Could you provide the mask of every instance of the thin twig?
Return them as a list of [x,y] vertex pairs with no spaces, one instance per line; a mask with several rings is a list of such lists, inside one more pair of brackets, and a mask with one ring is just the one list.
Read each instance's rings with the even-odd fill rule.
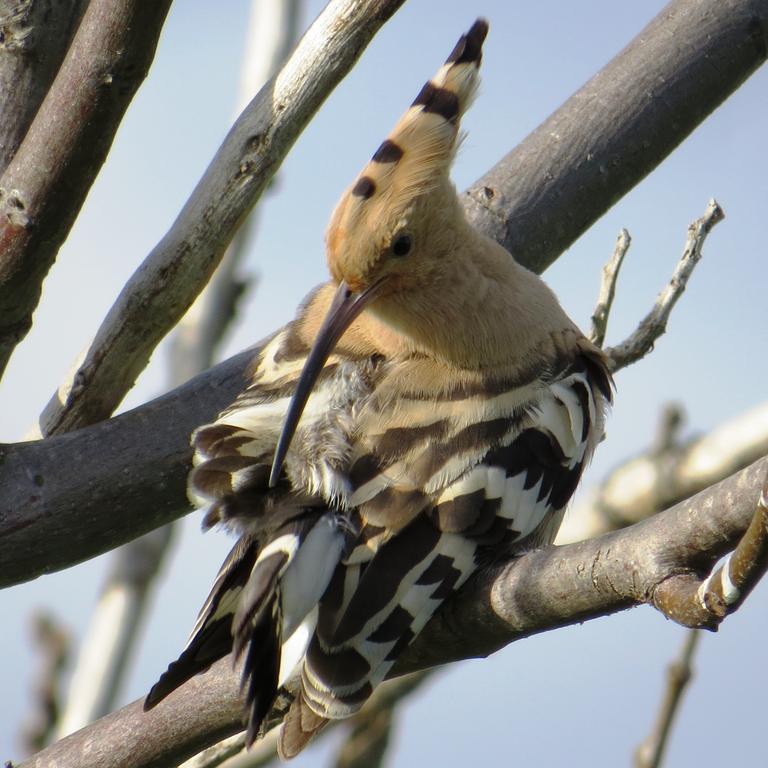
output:
[[41,432],[66,431],[110,416],[148,362],[157,344],[185,313],[208,280],[245,215],[258,200],[291,147],[333,89],[350,70],[374,35],[405,0],[331,0],[308,30],[281,71],[265,85],[236,122],[171,228],[125,285],[82,358],[71,370],[41,417]]
[[652,349],[657,339],[665,332],[670,313],[685,289],[689,278],[702,256],[702,249],[707,236],[713,227],[726,216],[716,200],[711,199],[703,216],[692,223],[688,229],[688,235],[682,255],[668,285],[661,291],[651,311],[640,323],[637,329],[622,343],[606,350],[612,371],[615,372],[639,360]]
[[679,708],[684,691],[692,676],[692,661],[700,636],[700,631],[693,629],[687,632],[679,657],[669,665],[667,676],[667,683],[657,721],[653,730],[635,752],[635,768],[657,768],[661,766],[674,718]]
[[631,243],[631,238],[629,233],[626,229],[622,229],[617,239],[614,251],[610,259],[603,267],[601,283],[598,299],[591,318],[591,324],[590,339],[598,346],[603,347],[609,316],[614,298],[617,279],[625,256]]
[[[219,768],[230,762],[231,758],[235,757],[242,753],[245,748],[245,732],[242,731],[219,742],[207,748],[191,758],[183,762],[178,768]],[[270,760],[276,757],[276,737],[271,751]],[[267,738],[263,740],[253,747],[261,749]]]

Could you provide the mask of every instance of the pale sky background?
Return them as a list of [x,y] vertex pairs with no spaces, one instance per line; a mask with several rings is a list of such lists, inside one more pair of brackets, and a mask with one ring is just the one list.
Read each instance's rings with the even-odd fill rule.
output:
[[[764,400],[767,377],[765,289],[768,279],[764,232],[768,194],[766,142],[768,69],[757,73],[658,169],[603,217],[545,276],[575,320],[585,328],[597,292],[600,270],[622,225],[633,235],[609,331],[609,344],[622,340],[649,308],[679,258],[688,225],[715,195],[728,215],[708,239],[704,257],[664,336],[650,358],[619,374],[616,408],[585,485],[597,483],[611,468],[650,444],[663,403],[684,400],[690,434],[702,432]],[[285,162],[276,189],[265,198],[248,267],[260,280],[226,345],[224,356],[236,353],[290,318],[303,294],[326,277],[322,234],[334,202],[477,15],[490,19],[480,94],[463,124],[469,134],[457,159],[453,178],[463,190],[543,120],[639,32],[665,4],[659,0],[564,2],[410,0],[375,39],[352,74],[337,88]],[[189,0],[175,3],[162,36],[154,66],[126,116],[108,160],[46,284],[33,331],[17,351],[0,389],[0,441],[17,441],[35,419],[133,271],[168,228],[229,128],[235,101],[249,2]],[[391,766],[479,764],[625,766],[656,715],[667,664],[680,647],[685,631],[647,607],[516,643],[488,659],[446,668],[402,708],[390,758]],[[764,584],[718,633],[703,638],[694,679],[674,730],[668,766],[755,765],[764,760],[764,660],[767,588]],[[28,619],[32,610],[47,608],[78,637],[86,625],[108,562],[108,556],[0,593],[3,628],[0,639],[0,759],[21,757],[15,734],[28,710],[35,673]],[[183,645],[230,540],[220,531],[202,535],[194,513],[184,521],[120,702],[141,697]],[[152,398],[165,388],[166,357],[162,346],[126,401],[126,409]],[[330,764],[335,735],[293,763],[298,767]],[[323,2],[311,0],[302,27],[318,14]]]

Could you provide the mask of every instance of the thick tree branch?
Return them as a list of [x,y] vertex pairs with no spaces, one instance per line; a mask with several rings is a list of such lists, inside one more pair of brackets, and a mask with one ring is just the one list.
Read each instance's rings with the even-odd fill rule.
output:
[[[670,114],[682,114],[679,124],[693,128],[716,104],[709,95],[691,108],[690,99],[702,92],[719,93],[722,99],[765,59],[764,25],[768,24],[768,0],[730,2],[675,0],[658,19],[675,18],[686,8],[696,17],[700,9],[711,9],[705,27],[709,36],[702,50],[696,48],[699,32],[695,24],[682,25],[672,36],[657,19],[590,83],[590,115],[600,115],[599,126],[583,115],[573,98],[523,142],[513,165],[508,157],[490,173],[496,179],[515,186],[519,194],[507,194],[495,207],[517,217],[517,237],[534,243],[543,220],[557,230],[556,242],[570,244],[584,229],[584,211],[577,205],[555,217],[559,185],[587,187],[599,167],[605,169],[598,196],[603,207],[590,208],[591,222],[626,190],[623,163],[628,163],[627,175],[649,172],[676,143],[660,140],[659,132],[679,130],[665,121]],[[0,450],[0,486],[8,490],[0,505],[0,585],[13,584],[94,556],[183,514],[187,508],[184,487],[190,456],[188,434],[223,408],[236,396],[251,356],[245,353],[218,366],[166,396],[107,423],[41,443],[7,446]],[[592,160],[553,165],[543,150],[552,140],[552,124],[557,124],[559,146],[592,146]],[[665,96],[663,105],[652,102],[638,113],[634,81],[646,82],[646,68],[654,74]],[[480,215],[471,214],[478,229],[505,241],[505,230],[494,215]],[[553,258],[550,251],[553,241],[546,238],[545,259],[534,258],[534,249],[524,248],[516,252],[526,265],[540,269]],[[618,115],[634,110],[638,123],[631,129]],[[601,82],[606,88],[605,98],[596,96]],[[716,57],[704,65],[698,59],[704,55]],[[469,209],[474,207],[471,196],[464,198]],[[551,176],[543,186],[537,186],[548,172]],[[636,151],[646,145],[654,151]],[[626,151],[616,154],[625,141]],[[724,17],[719,9],[731,9]],[[667,82],[678,84],[664,90]]]
[[0,102],[3,106],[0,112],[0,175],[4,171],[20,144],[59,68],[81,17],[84,0],[29,0],[22,2],[15,0],[0,0]]
[[589,226],[649,173],[765,60],[768,47],[768,0],[672,0],[625,49],[468,191],[467,207],[471,221],[505,246],[521,263],[541,273]]
[[186,312],[219,263],[236,230],[268,184],[284,157],[325,99],[353,66],[378,29],[392,16],[405,0],[332,0],[310,28],[280,72],[266,84],[236,122],[170,230],[155,247],[122,290],[85,353],[50,402],[41,418],[41,434],[66,431],[109,417],[148,362],[157,344]]
[[184,514],[189,509],[186,499],[186,481],[191,459],[189,436],[198,425],[212,419],[225,403],[230,402],[244,388],[244,372],[254,353],[247,350],[143,407],[91,427],[39,441],[0,446],[0,562],[0,585],[8,585],[66,567],[131,540]]
[[39,300],[41,284],[78,213],[88,191],[111,146],[116,130],[133,96],[148,71],[170,0],[147,3],[136,0],[91,0],[62,65],[19,148],[0,180],[0,375],[16,345],[29,331],[33,312]]
[[[485,656],[520,638],[622,610],[639,603],[655,604],[659,587],[673,574],[689,573],[697,578],[709,570],[718,557],[735,546],[751,522],[768,467],[767,457],[732,477],[661,514],[623,530],[589,541],[532,552],[478,575],[438,612],[396,665],[395,676],[465,658]],[[175,692],[149,713],[143,713],[140,700],[61,741],[21,764],[19,768],[157,768],[176,765],[204,747],[242,729],[238,676],[226,658]]]

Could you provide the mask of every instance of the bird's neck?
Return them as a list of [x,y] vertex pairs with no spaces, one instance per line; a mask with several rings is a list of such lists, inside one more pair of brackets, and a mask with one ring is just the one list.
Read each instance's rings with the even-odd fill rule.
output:
[[562,336],[581,335],[561,308],[555,296],[540,278],[517,264],[505,250],[489,239],[477,235],[464,241],[466,250],[454,259],[447,259],[438,275],[427,284],[407,293],[399,292],[376,303],[360,320],[372,338],[378,339],[384,355],[415,351],[450,367],[468,370],[504,370],[514,375],[516,370],[547,368],[550,360],[558,355],[562,346]]

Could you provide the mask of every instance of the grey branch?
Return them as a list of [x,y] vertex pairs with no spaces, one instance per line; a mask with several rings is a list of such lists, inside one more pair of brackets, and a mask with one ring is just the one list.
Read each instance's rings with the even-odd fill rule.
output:
[[589,337],[596,345],[602,347],[607,329],[607,325],[615,294],[617,280],[625,256],[631,243],[631,238],[629,233],[626,229],[622,229],[618,237],[614,251],[610,260],[603,266],[601,284],[597,302],[591,318],[591,329]]
[[[766,457],[708,490],[634,526],[586,542],[537,550],[479,574],[437,613],[395,666],[395,676],[462,659],[485,656],[514,641],[541,632],[613,613],[641,603],[657,606],[657,592],[672,574],[688,574],[697,581],[723,553],[734,548],[750,525],[768,467]],[[177,765],[181,761],[243,728],[238,676],[226,658],[169,696],[160,706],[145,714],[139,700],[57,743],[22,764],[19,768],[152,768]]]
[[269,81],[239,117],[173,225],[126,284],[95,335],[94,340],[53,397],[41,419],[41,432],[70,430],[110,416],[146,365],[158,342],[174,327],[210,278],[241,222],[261,195],[286,154],[331,91],[350,70],[372,37],[405,0],[331,0],[301,41],[281,72]]
[[655,342],[665,331],[672,309],[684,291],[690,277],[701,258],[703,245],[711,229],[724,218],[724,212],[715,200],[711,200],[703,216],[690,225],[683,253],[669,283],[658,296],[654,306],[635,331],[623,342],[615,347],[607,348],[606,352],[610,359],[612,370],[615,372],[639,360],[652,349]]
[[45,277],[73,223],[89,189],[107,155],[120,122],[136,90],[148,71],[170,0],[148,3],[137,0],[91,0],[55,79],[14,156],[0,178],[0,370],[1,375],[15,346],[28,332]]
[[680,655],[668,668],[667,683],[657,721],[652,731],[635,752],[635,768],[657,768],[661,766],[674,718],[679,708],[683,694],[692,676],[692,659],[697,647],[701,631],[693,629],[687,632]]
[[[471,189],[464,202],[476,227],[513,249],[520,262],[540,270],[637,181],[657,164],[765,59],[767,45],[763,25],[768,26],[768,0],[676,0],[588,84]],[[0,486],[8,490],[0,502],[0,585],[12,584],[79,562],[121,544],[187,512],[184,488],[190,459],[187,435],[230,403],[243,384],[246,367],[252,356],[244,352],[156,401],[110,421],[43,442],[0,447]],[[587,142],[591,148],[590,160],[572,154]],[[187,225],[211,218],[188,211]],[[475,196],[479,189],[487,203],[479,209]],[[223,160],[220,155],[211,166],[211,175]],[[90,467],[87,480],[82,474],[82,466]],[[547,233],[541,233],[541,222],[547,222]]]
[[600,216],[651,171],[689,135],[691,131],[764,62],[768,48],[768,2],[764,0],[673,0],[608,64],[520,144],[469,189],[467,207],[471,222],[499,241],[517,260],[539,273],[561,255]]
[[22,3],[4,1],[0,5],[0,27],[3,31],[3,40],[0,44],[0,104],[4,105],[0,113],[0,175],[4,171],[20,144],[58,70],[79,22],[85,4],[84,0],[32,0]]

